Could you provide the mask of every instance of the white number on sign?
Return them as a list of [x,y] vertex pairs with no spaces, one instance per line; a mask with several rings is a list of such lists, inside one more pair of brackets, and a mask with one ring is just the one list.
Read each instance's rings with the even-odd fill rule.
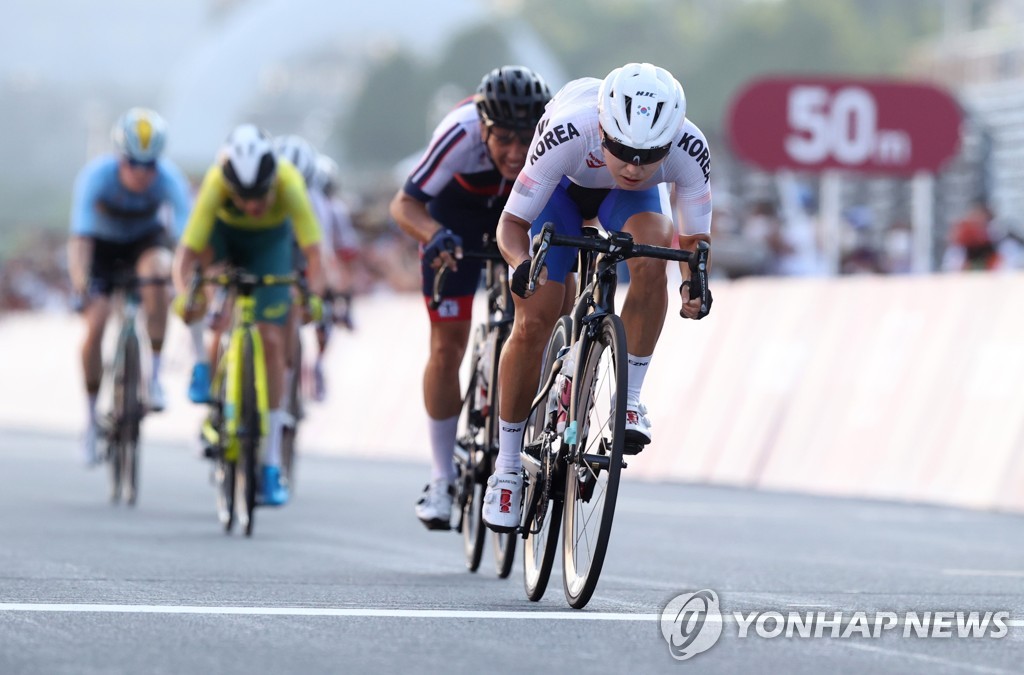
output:
[[879,130],[877,123],[877,105],[871,94],[861,87],[846,87],[831,93],[822,86],[798,86],[791,89],[788,102],[788,123],[794,132],[785,138],[785,148],[792,159],[805,164],[816,164],[832,159],[840,163],[852,166],[862,164],[873,158],[881,164],[903,164],[910,159],[910,137],[905,132],[894,130]]

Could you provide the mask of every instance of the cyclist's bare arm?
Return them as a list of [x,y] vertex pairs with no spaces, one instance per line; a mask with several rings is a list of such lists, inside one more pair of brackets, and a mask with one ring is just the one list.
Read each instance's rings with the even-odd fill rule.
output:
[[[427,209],[426,203],[417,199],[400,189],[396,194],[390,205],[390,213],[403,232],[413,237],[422,244],[428,243],[443,226],[431,217]],[[440,257],[441,262],[435,268],[443,265],[457,270],[456,258],[447,252],[441,252]]]
[[323,296],[325,288],[325,270],[320,242],[319,241],[302,249],[307,262],[306,273],[310,291],[319,296]]
[[526,260],[531,259],[530,246],[530,223],[507,212],[503,212],[500,217],[497,228],[497,243],[500,251],[505,260],[513,269]]
[[67,249],[69,274],[73,289],[77,292],[84,292],[88,286],[89,270],[94,243],[91,237],[72,235],[69,239]]
[[189,286],[191,282],[195,264],[200,261],[200,255],[189,247],[184,245],[179,245],[176,250],[172,265],[172,278],[176,295],[180,295],[188,292]]
[[[681,313],[685,318],[696,319],[700,312],[700,298],[696,297],[690,299],[688,290],[691,276],[691,270],[688,263],[680,262],[679,267],[683,283],[680,290],[682,303]],[[679,234],[679,246],[681,250],[696,251],[699,240],[711,244],[711,238],[709,234],[699,234],[691,235]],[[708,264],[708,271],[710,271],[710,258]]]
[[429,215],[426,204],[410,195],[403,190],[399,190],[391,201],[390,208],[390,213],[403,232],[411,236],[421,243],[427,243],[442,226]]

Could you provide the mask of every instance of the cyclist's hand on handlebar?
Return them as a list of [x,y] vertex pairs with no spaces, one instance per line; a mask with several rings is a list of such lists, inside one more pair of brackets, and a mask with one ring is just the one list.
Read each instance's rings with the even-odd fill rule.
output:
[[324,309],[323,302],[320,296],[310,292],[306,297],[304,306],[303,319],[304,323],[319,322],[323,319],[324,313]]
[[708,305],[705,312],[701,314],[701,306],[700,297],[690,297],[690,280],[682,281],[680,288],[682,303],[680,314],[681,317],[691,319],[702,319],[710,313],[711,305],[713,300],[710,287],[707,289],[708,301]]
[[[527,298],[535,292],[528,290],[532,260],[527,258],[517,266],[514,271],[510,283],[510,288],[513,293],[522,298]],[[546,283],[548,276],[547,267],[545,264],[542,268],[537,280],[537,287]]]
[[186,323],[193,323],[205,317],[207,300],[205,294],[199,292],[191,298],[191,309],[189,306],[190,299],[187,293],[179,293],[174,298],[171,305],[172,311]]
[[457,260],[462,258],[462,238],[446,228],[440,228],[424,246],[423,256],[435,270],[443,266],[450,267],[453,271],[457,270]]
[[332,306],[332,316],[334,323],[340,324],[350,331],[354,330],[354,324],[351,311],[352,303],[352,294],[349,292],[339,292],[334,295]]

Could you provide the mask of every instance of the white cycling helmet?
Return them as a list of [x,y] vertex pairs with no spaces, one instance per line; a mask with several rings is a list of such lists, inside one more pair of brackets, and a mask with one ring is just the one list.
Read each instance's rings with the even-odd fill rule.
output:
[[340,169],[336,161],[327,155],[319,154],[316,159],[315,165],[314,186],[319,190],[327,194],[331,194],[338,189]]
[[[685,94],[679,82],[666,70],[648,63],[631,63],[614,70],[603,80],[599,92],[599,120],[606,137],[613,142],[605,145],[612,154],[624,161],[640,164],[650,163],[664,157],[685,121],[686,109]],[[629,159],[615,150],[627,149],[654,151],[659,152],[629,153]]]
[[278,156],[289,160],[301,173],[307,186],[312,186],[315,175],[317,154],[312,145],[299,135],[287,135],[274,138],[274,148]]
[[129,110],[120,117],[112,129],[112,139],[115,146],[120,153],[132,161],[142,163],[151,163],[156,161],[163,151],[167,135],[166,124],[162,117],[154,111],[146,108],[136,107]]
[[271,187],[276,174],[277,162],[270,134],[253,124],[244,124],[235,128],[228,137],[222,152],[221,165],[225,181],[235,193],[244,198],[257,198],[265,196]]

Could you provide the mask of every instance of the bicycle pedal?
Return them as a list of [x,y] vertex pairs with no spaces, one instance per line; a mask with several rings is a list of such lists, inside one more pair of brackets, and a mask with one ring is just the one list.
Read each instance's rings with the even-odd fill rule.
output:
[[639,454],[645,448],[646,444],[642,443],[630,442],[626,442],[623,447],[623,455],[629,455],[634,456]]

